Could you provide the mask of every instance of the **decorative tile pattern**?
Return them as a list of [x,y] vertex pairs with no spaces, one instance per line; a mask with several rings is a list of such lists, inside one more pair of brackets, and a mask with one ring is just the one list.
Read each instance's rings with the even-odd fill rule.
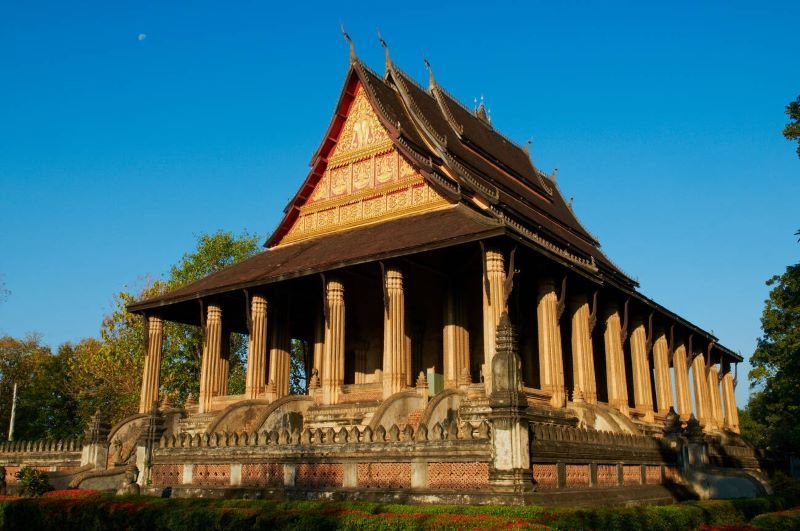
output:
[[558,473],[556,464],[548,463],[537,463],[533,465],[532,473],[534,481],[537,485],[537,488],[541,490],[552,489],[556,489],[558,486]]
[[183,464],[153,464],[151,471],[151,479],[154,486],[180,485],[183,481]]
[[590,472],[588,464],[573,465],[569,464],[565,465],[566,471],[566,479],[565,484],[566,488],[589,487],[590,485]]
[[607,487],[618,486],[618,477],[617,466],[613,464],[601,464],[597,466],[597,482],[599,487]]
[[220,486],[226,486],[230,484],[230,464],[197,464],[194,466],[192,484],[197,485]]
[[283,485],[284,480],[283,469],[283,465],[278,463],[248,463],[242,465],[241,479],[243,487],[244,486],[278,487]]
[[661,467],[656,465],[646,465],[646,484],[661,484],[662,480],[661,475]]
[[641,484],[641,465],[623,465],[623,475],[624,485],[637,485]]
[[382,391],[364,391],[362,392],[357,392],[347,393],[339,395],[339,403],[353,403],[367,401],[383,400]]
[[358,463],[357,470],[358,486],[369,488],[410,488],[411,484],[411,463]]
[[488,463],[469,462],[454,463],[438,462],[431,462],[429,466],[428,476],[430,489],[449,489],[474,490],[487,487],[489,483],[489,467]]
[[304,463],[297,465],[296,482],[298,486],[319,487],[338,487],[342,486],[343,480],[343,463]]

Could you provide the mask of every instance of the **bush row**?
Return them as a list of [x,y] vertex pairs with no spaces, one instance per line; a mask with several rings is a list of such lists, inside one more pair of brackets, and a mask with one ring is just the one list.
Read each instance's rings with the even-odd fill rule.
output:
[[750,499],[686,502],[667,506],[585,509],[492,506],[422,506],[367,503],[284,502],[252,500],[167,499],[144,497],[119,497],[97,494],[73,496],[60,492],[58,496],[38,498],[0,498],[0,530],[58,529],[63,530],[172,530],[335,529],[457,529],[483,527],[632,529],[664,530],[697,528],[703,524],[718,525],[741,525],[752,521],[754,527],[782,529],[800,525],[800,510],[775,514],[799,503],[795,496],[779,495]]

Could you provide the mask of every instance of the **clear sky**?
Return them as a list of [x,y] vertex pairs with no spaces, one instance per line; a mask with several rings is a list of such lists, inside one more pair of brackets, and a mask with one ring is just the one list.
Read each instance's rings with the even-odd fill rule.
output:
[[[0,7],[0,274],[11,294],[0,306],[0,334],[20,335],[38,330],[49,345],[96,334],[116,290],[141,287],[146,276],[162,276],[203,231],[248,229],[265,237],[308,170],[308,162],[328,124],[347,69],[347,49],[338,30],[341,20],[355,41],[358,54],[378,71],[384,64],[375,29],[380,28],[398,65],[424,82],[423,52],[431,62],[439,82],[466,103],[484,95],[496,127],[520,143],[532,137],[534,162],[547,172],[557,165],[559,186],[587,227],[600,238],[606,253],[640,281],[643,293],[719,336],[722,343],[749,357],[760,333],[759,319],[769,277],[798,260],[800,247],[793,234],[800,226],[800,160],[782,135],[785,105],[800,94],[800,56],[797,43],[800,2],[521,2],[517,3],[375,2],[281,3],[280,9],[263,2],[4,2]],[[741,404],[747,399],[747,385],[742,376],[737,392]]]

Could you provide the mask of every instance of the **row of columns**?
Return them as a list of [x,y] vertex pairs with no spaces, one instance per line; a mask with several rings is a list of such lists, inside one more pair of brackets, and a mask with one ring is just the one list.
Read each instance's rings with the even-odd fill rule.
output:
[[[716,366],[706,367],[703,356],[690,352],[680,343],[674,346],[675,402],[670,381],[669,345],[663,331],[657,332],[654,341],[641,320],[632,321],[629,338],[624,337],[619,307],[608,303],[603,321],[608,404],[629,415],[624,343],[628,338],[630,346],[634,407],[648,421],[654,421],[654,411],[664,415],[673,405],[685,420],[692,411],[688,375],[687,359],[691,361],[697,418],[707,426],[738,429],[738,417],[729,365],[720,379]],[[290,363],[290,339],[281,300],[269,304],[265,296],[255,294],[250,300],[246,398],[254,399],[266,393],[273,399],[288,395]],[[312,379],[319,375],[322,404],[337,404],[344,378],[345,336],[345,286],[339,278],[325,278],[324,312],[315,324]],[[383,394],[385,398],[410,386],[412,382],[411,350],[405,322],[405,289],[402,269],[389,265],[383,273],[384,293]],[[540,388],[549,393],[552,407],[564,407],[568,399],[564,371],[560,324],[565,301],[560,300],[553,278],[543,278],[538,285],[537,315]],[[570,300],[573,400],[596,404],[598,398],[592,337],[596,311],[585,294],[576,294]],[[209,411],[213,396],[227,395],[230,349],[229,334],[223,330],[221,306],[209,303],[206,312],[199,403],[200,412]],[[484,361],[482,372],[487,390],[491,388],[491,361],[495,351],[495,330],[506,307],[506,271],[503,253],[494,249],[485,249],[482,281]],[[469,368],[469,335],[460,291],[448,285],[444,311],[443,347],[445,381],[452,386]],[[140,404],[141,413],[149,410],[158,393],[160,360],[163,340],[163,320],[151,315],[148,319],[148,338]],[[654,377],[650,367],[649,352],[651,348]]]

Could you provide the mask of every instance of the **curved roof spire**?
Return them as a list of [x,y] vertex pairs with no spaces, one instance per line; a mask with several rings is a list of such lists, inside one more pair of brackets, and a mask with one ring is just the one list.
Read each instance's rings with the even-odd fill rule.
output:
[[387,42],[383,38],[379,29],[377,31],[378,39],[381,45],[385,51],[385,65],[387,72],[391,63],[389,48]]
[[429,75],[429,88],[431,89],[437,86],[432,69],[430,62],[427,59],[423,53],[423,61],[427,71],[428,71]]
[[345,30],[343,23],[340,23],[340,29],[344,39],[349,45],[349,58],[351,63],[355,62],[357,58],[355,52],[354,44],[350,36]]

